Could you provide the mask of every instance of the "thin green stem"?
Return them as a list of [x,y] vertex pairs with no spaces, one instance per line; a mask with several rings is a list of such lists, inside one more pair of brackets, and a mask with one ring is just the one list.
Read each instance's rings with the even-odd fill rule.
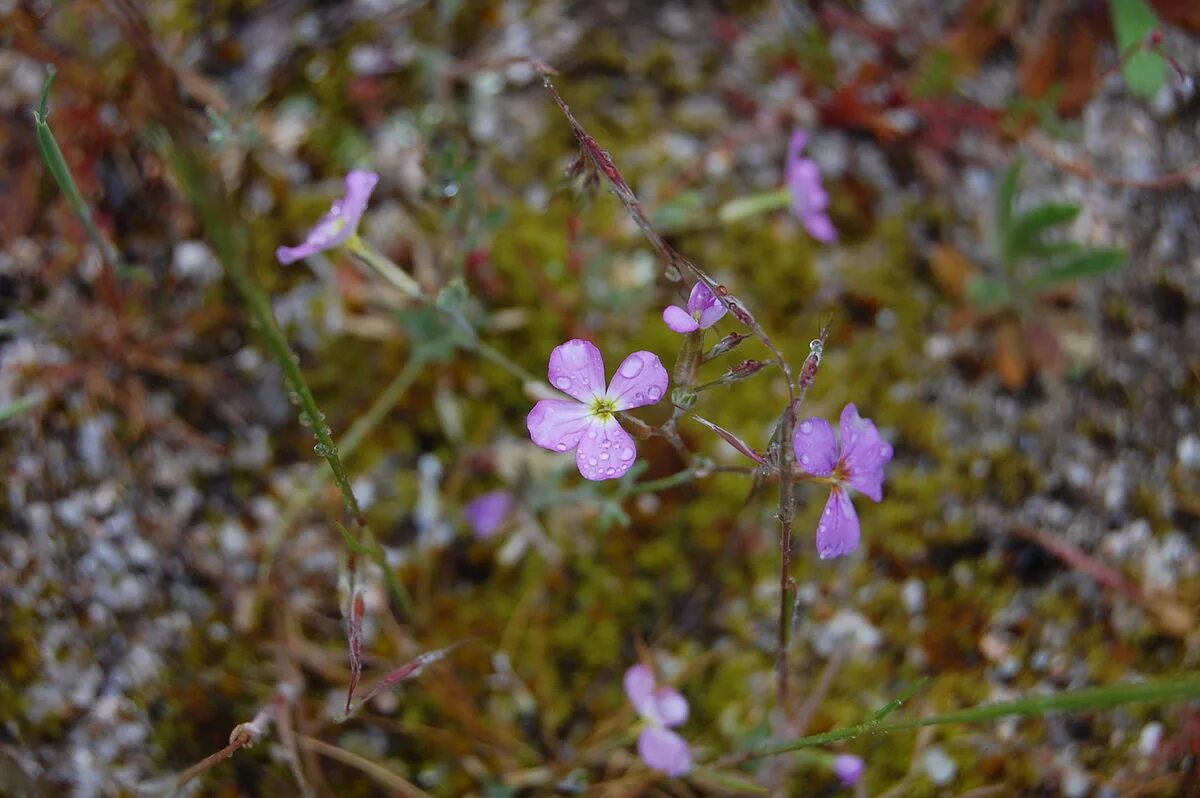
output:
[[1161,704],[1179,700],[1200,698],[1200,676],[1190,675],[1179,680],[1083,689],[1045,696],[1032,696],[1011,701],[988,704],[937,714],[919,719],[881,723],[878,714],[859,724],[766,747],[744,755],[745,759],[761,758],[852,739],[867,733],[886,733],[949,724],[985,722],[1007,717],[1038,716],[1053,712],[1097,711],[1133,703]]
[[[362,442],[387,415],[413,383],[425,364],[419,358],[413,357],[376,398],[364,414],[354,421],[338,444],[341,457],[346,458],[352,456]],[[285,536],[316,495],[325,478],[318,472],[312,474],[307,482],[293,493],[280,518],[272,530],[260,566],[258,584],[259,600],[266,595],[275,558]]]
[[632,495],[646,493],[652,493],[670,489],[695,480],[698,476],[693,469],[688,468],[671,475],[657,479],[638,483],[629,488],[626,495]]

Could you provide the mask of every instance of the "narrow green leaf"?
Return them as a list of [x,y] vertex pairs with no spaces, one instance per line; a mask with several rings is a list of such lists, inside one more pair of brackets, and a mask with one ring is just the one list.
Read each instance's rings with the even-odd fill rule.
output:
[[375,553],[374,549],[362,543],[355,538],[344,525],[339,522],[335,522],[345,544],[349,550],[356,554],[367,556],[371,556]]
[[1142,49],[1131,53],[1132,48],[1138,48],[1161,24],[1151,7],[1143,0],[1110,0],[1118,45],[1121,52],[1129,54],[1125,61],[1123,71],[1128,86],[1134,94],[1145,99],[1151,99],[1165,83],[1168,65],[1160,53]]
[[967,293],[972,303],[981,308],[987,309],[1001,307],[1011,304],[1012,300],[1011,292],[1008,286],[1004,281],[992,278],[977,277],[968,282]]
[[718,211],[718,217],[721,222],[726,224],[746,218],[782,208],[786,208],[790,202],[790,193],[784,188],[766,193],[737,198],[723,205]]
[[1013,260],[1024,257],[1038,256],[1035,254],[1057,246],[1041,241],[1041,235],[1051,229],[1073,221],[1080,213],[1080,207],[1072,203],[1046,203],[1021,214],[1012,220],[1005,248],[1008,258]]
[[1126,251],[1119,249],[1086,250],[1059,264],[1049,267],[1039,273],[1033,280],[1033,287],[1038,289],[1050,287],[1071,280],[1089,277],[1097,277],[1121,269],[1126,265],[1128,257]]
[[1016,159],[1006,172],[999,187],[996,199],[995,218],[996,233],[1003,247],[1008,238],[1012,223],[1014,201],[1022,167],[1022,160]]
[[0,407],[0,425],[26,412],[41,403],[45,398],[44,394],[36,393],[19,398],[7,405]]

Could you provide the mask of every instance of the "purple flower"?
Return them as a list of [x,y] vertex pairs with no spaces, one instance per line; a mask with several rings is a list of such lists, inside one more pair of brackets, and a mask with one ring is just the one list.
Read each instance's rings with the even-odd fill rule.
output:
[[645,723],[637,742],[638,752],[647,765],[672,777],[683,775],[691,769],[691,752],[687,742],[670,728],[681,724],[687,719],[689,710],[688,703],[682,694],[670,687],[658,687],[653,672],[646,665],[638,664],[629,668],[624,677],[624,687],[627,696]]
[[718,299],[704,281],[698,281],[692,289],[685,309],[675,305],[668,306],[663,312],[663,318],[668,327],[676,332],[686,334],[711,327],[726,314],[727,309]]
[[303,243],[295,247],[280,246],[276,252],[277,259],[285,265],[343,244],[356,233],[357,227],[366,208],[371,194],[379,179],[379,174],[369,171],[355,170],[346,175],[346,195],[334,203],[331,209],[311,230]]
[[512,512],[515,502],[514,496],[507,490],[494,490],[478,497],[466,505],[463,510],[463,515],[474,531],[476,537],[482,539],[490,538],[502,527]]
[[637,455],[634,440],[617,422],[616,412],[657,403],[665,394],[668,384],[668,375],[659,358],[648,351],[633,352],[621,363],[606,390],[603,359],[597,348],[588,341],[572,339],[554,349],[549,360],[548,376],[551,384],[578,401],[549,399],[539,401],[527,416],[527,425],[533,443],[559,453],[575,449],[577,466],[584,477],[591,480],[602,480],[620,477],[633,465]]
[[798,130],[793,133],[789,145],[785,170],[787,188],[790,194],[792,212],[802,223],[812,237],[823,243],[830,243],[836,240],[837,233],[827,213],[829,197],[822,185],[820,170],[815,161],[801,155],[807,143],[807,134]]
[[865,763],[862,758],[852,754],[840,754],[835,757],[833,765],[833,772],[845,787],[851,788],[857,785],[865,770]]
[[797,465],[804,471],[818,477],[828,477],[832,488],[817,528],[817,548],[821,559],[834,558],[849,553],[857,547],[860,537],[860,525],[846,488],[852,487],[877,502],[881,500],[885,466],[893,456],[893,448],[882,440],[874,424],[860,417],[853,402],[843,409],[840,420],[840,451],[832,426],[821,418],[810,418],[799,422],[794,430],[793,441]]

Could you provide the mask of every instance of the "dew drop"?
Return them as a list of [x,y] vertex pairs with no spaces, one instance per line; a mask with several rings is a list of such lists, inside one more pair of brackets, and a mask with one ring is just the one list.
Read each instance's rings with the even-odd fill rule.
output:
[[312,419],[307,412],[301,412],[299,415],[299,421],[302,427],[311,427],[313,423]]
[[600,455],[600,459],[603,460],[607,460],[611,457],[607,451],[602,451]]
[[806,435],[812,433],[813,426],[811,422],[806,421],[801,423],[800,428],[801,433]]
[[572,382],[569,377],[564,375],[555,378],[554,383],[555,387],[561,390],[565,391],[570,389]]
[[635,377],[643,371],[644,364],[640,356],[631,356],[620,366],[620,372],[623,377],[631,379]]
[[559,451],[567,451],[567,446],[564,442],[560,442],[556,444],[556,449]]
[[589,466],[596,466],[598,463],[597,459],[594,457],[589,457],[588,462]]
[[658,401],[662,396],[662,389],[657,386],[651,386],[648,390],[648,395],[651,401]]
[[810,458],[807,454],[800,456],[800,463],[806,465],[810,463]]
[[605,472],[609,475],[614,475],[616,471],[615,467],[609,467]]
[[621,459],[627,461],[633,459],[635,454],[634,449],[627,447],[621,451],[620,455]]

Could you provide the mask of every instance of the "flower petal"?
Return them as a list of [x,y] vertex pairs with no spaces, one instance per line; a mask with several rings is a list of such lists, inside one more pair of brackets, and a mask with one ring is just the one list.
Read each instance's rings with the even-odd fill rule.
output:
[[633,439],[614,418],[602,420],[593,416],[589,419],[590,425],[585,434],[579,441],[576,453],[576,460],[580,473],[589,480],[598,481],[617,478],[623,475],[632,466],[636,459],[636,447]]
[[656,686],[656,679],[651,669],[647,666],[639,663],[629,668],[624,675],[624,687],[626,695],[640,715],[646,716],[644,708],[653,709],[653,696]]
[[825,419],[815,418],[808,418],[797,423],[793,433],[793,443],[797,465],[805,472],[817,476],[827,476],[832,473],[837,463],[838,455],[837,441],[832,427]]
[[345,181],[347,190],[345,196],[334,205],[334,210],[345,222],[351,233],[356,230],[366,209],[371,195],[379,180],[379,175],[374,172],[362,170],[354,170],[347,174]]
[[829,216],[823,212],[811,212],[801,218],[802,224],[813,238],[823,243],[832,243],[837,240],[837,232]]
[[675,305],[671,305],[664,309],[663,314],[663,319],[669,328],[676,332],[685,334],[695,331],[700,328],[699,324],[686,310]]
[[677,690],[671,687],[660,687],[653,693],[653,701],[657,718],[664,726],[670,727],[679,725],[686,721],[689,713],[689,706],[685,697]]
[[540,400],[527,416],[527,425],[532,441],[539,446],[559,452],[566,452],[577,447],[584,434],[596,420],[585,405],[569,400]]
[[790,138],[787,157],[787,166],[791,166],[792,163],[801,157],[801,154],[807,145],[808,139],[807,133],[802,130],[795,130]]
[[485,493],[468,503],[463,509],[463,515],[478,538],[488,538],[495,534],[507,520],[514,506],[514,497],[509,491],[500,489]]
[[639,754],[647,765],[672,777],[684,775],[691,769],[691,752],[687,742],[678,734],[662,727],[648,726],[639,735],[637,746]]
[[860,526],[855,509],[848,495],[842,487],[834,485],[818,523],[816,543],[820,559],[832,559],[849,553],[857,547],[860,539]]
[[584,403],[603,394],[605,387],[604,363],[600,352],[591,342],[580,339],[572,339],[556,347],[550,355],[548,374],[551,385]]
[[847,475],[846,482],[857,490],[875,501],[881,501],[885,465],[892,459],[893,449],[880,436],[873,422],[860,417],[855,405],[851,403],[844,408],[840,421],[842,454],[841,459]]
[[727,313],[727,309],[709,287],[710,286],[699,280],[693,287],[688,303],[688,310],[694,317],[699,311],[699,328],[706,329],[711,327]]
[[373,190],[379,179],[376,173],[355,169],[346,176],[346,194],[334,203],[330,211],[311,228],[304,242],[296,247],[281,246],[276,251],[276,258],[285,265],[335,247],[341,245],[355,233]]
[[612,402],[618,411],[655,404],[662,399],[666,392],[669,381],[667,372],[658,356],[648,351],[636,351],[627,356],[615,372],[605,395],[608,400]]
[[861,778],[865,770],[865,763],[862,758],[852,754],[839,754],[834,758],[833,771],[843,785],[848,788],[855,786]]

